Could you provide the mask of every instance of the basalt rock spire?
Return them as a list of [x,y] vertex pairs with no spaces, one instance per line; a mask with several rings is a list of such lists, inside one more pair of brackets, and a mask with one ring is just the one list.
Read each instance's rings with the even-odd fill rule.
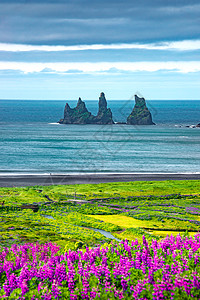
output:
[[112,113],[110,109],[111,108],[107,108],[107,102],[105,96],[106,95],[102,92],[100,95],[99,100],[99,108],[97,116],[95,118],[95,123],[98,124],[114,124],[113,120],[112,119]]
[[128,117],[127,120],[127,124],[130,125],[154,125],[156,124],[152,121],[152,117],[151,114],[146,105],[145,99],[143,98],[141,98],[136,95],[135,96],[135,105],[131,113]]

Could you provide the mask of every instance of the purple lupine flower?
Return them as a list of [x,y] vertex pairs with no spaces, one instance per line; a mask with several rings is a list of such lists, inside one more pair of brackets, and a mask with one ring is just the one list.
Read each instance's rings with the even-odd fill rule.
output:
[[[149,297],[140,295],[150,292],[152,299],[164,299],[166,292],[172,300],[176,288],[187,297],[200,297],[200,280],[197,267],[199,263],[200,259],[199,251],[200,247],[200,233],[192,237],[168,236],[159,242],[154,240],[150,244],[143,236],[143,243],[139,244],[137,240],[130,243],[126,240],[116,244],[112,242],[109,247],[104,248],[100,247],[93,249],[86,248],[86,251],[69,251],[62,255],[57,255],[59,247],[51,243],[47,243],[42,245],[36,244],[14,245],[9,249],[4,247],[0,251],[0,272],[6,275],[2,286],[3,298],[8,297],[16,288],[21,288],[22,296],[18,299],[26,299],[26,294],[31,288],[30,282],[37,280],[39,281],[37,288],[41,299],[49,300],[52,299],[62,299],[62,287],[65,287],[69,293],[70,300],[77,300],[77,295],[81,295],[82,299],[88,299],[101,298],[101,296],[107,294],[119,299],[126,297],[143,300]],[[14,262],[9,261],[9,255],[10,251],[16,257]],[[131,278],[133,274],[137,274],[137,281]],[[90,285],[94,278],[95,287]],[[32,300],[36,300],[33,295]]]

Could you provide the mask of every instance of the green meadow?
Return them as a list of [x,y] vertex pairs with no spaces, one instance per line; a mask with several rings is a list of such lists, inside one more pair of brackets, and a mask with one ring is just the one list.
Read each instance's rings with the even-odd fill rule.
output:
[[131,240],[136,238],[141,241],[143,235],[150,240],[155,239],[159,240],[167,235],[188,234],[193,235],[199,231],[200,219],[200,181],[193,180],[189,181],[172,181],[168,181],[115,183],[47,186],[39,186],[19,188],[0,188],[0,241],[2,246],[9,246],[17,243],[22,244],[28,242],[39,242],[43,243],[49,241],[54,242],[66,248],[74,249],[88,246],[92,247],[110,241],[110,237],[106,235],[105,231],[111,233],[113,237],[121,240],[126,239]]

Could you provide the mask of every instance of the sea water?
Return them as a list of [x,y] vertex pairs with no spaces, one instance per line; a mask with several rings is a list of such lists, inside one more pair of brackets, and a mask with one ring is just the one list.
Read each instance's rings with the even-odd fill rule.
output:
[[[63,117],[65,101],[0,100],[0,173],[54,173],[117,172],[124,173],[129,172],[138,173],[142,172],[169,173],[187,173],[200,172],[200,128],[188,128],[187,125],[195,125],[200,122],[200,101],[147,101],[147,105],[152,114],[153,120],[157,125],[153,126],[109,125],[61,125],[56,122]],[[107,101],[113,113],[113,121],[124,122],[134,106],[134,101],[114,101]],[[87,109],[96,115],[98,108],[98,101],[86,101]],[[68,101],[72,108],[76,105],[76,101]]]

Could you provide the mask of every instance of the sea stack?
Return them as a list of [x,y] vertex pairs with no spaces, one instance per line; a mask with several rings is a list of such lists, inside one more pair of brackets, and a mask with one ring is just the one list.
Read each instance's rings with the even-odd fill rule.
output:
[[128,117],[127,120],[127,124],[130,125],[154,125],[156,124],[152,121],[152,117],[151,114],[146,105],[145,99],[143,98],[141,98],[136,95],[135,96],[135,105],[132,112],[131,113]]
[[64,111],[64,119],[62,119],[57,123],[64,124],[88,124],[92,118],[93,117],[89,111],[87,109],[85,104],[81,99],[80,97],[79,97],[77,105],[75,108],[70,108],[69,104],[67,102]]
[[97,116],[95,118],[95,124],[114,124],[112,117],[112,113],[110,108],[107,108],[107,102],[105,96],[106,95],[102,92],[100,95],[99,100],[99,108]]
[[107,102],[104,94],[103,91],[100,95],[99,100],[99,108],[97,116],[92,115],[87,109],[85,103],[79,97],[77,105],[75,108],[70,108],[69,104],[67,102],[64,111],[64,118],[59,121],[58,122],[58,123],[63,124],[99,124],[101,125],[114,124],[114,123],[112,119],[112,113],[110,109],[111,108],[107,108]]

